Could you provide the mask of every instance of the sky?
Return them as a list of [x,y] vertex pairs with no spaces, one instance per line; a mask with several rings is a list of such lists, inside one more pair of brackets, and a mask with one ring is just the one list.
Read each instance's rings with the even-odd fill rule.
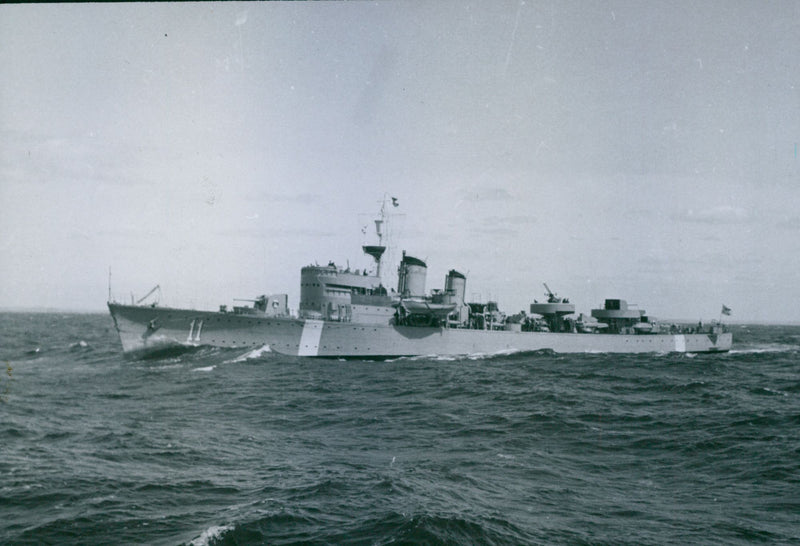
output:
[[390,217],[393,246],[428,262],[427,288],[442,288],[449,268],[466,273],[469,300],[496,300],[509,315],[544,297],[544,282],[586,313],[607,298],[623,298],[659,318],[716,320],[724,303],[737,321],[800,322],[800,39],[800,6],[797,2],[687,1],[384,1],[378,2],[104,3],[0,5],[0,307],[103,311],[110,289],[114,299],[127,301],[160,284],[162,306],[213,308],[264,293],[288,293],[290,307],[298,308],[300,267],[316,262],[367,267],[362,230],[388,195],[399,200]]

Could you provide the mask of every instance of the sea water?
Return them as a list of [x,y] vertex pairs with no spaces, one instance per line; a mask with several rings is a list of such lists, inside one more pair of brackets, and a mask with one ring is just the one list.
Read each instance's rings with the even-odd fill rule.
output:
[[601,544],[697,544],[800,543],[800,326],[734,326],[734,351],[711,355],[558,355],[545,352],[452,358],[417,358],[376,361],[311,359],[280,356],[269,351],[199,348],[151,359],[125,359],[108,315],[0,313],[0,543],[7,544]]

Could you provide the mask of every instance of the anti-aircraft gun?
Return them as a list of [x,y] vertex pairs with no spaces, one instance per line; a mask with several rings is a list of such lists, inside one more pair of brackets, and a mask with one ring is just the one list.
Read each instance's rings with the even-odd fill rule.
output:
[[558,298],[557,294],[553,293],[548,287],[547,283],[543,283],[544,287],[545,287],[548,298],[548,303],[569,303],[569,300],[566,298]]

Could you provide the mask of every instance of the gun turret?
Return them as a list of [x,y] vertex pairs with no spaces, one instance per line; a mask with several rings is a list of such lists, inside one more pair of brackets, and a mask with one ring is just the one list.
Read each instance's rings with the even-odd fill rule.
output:
[[254,304],[253,308],[261,311],[265,311],[267,307],[267,295],[262,295],[255,299],[246,299],[234,298],[234,301],[242,301],[255,303]]
[[288,294],[273,294],[271,295],[262,295],[254,299],[250,299],[234,298],[234,301],[245,302],[253,302],[253,307],[244,307],[234,306],[233,312],[237,314],[255,314],[262,313],[268,316],[289,316],[288,303]]

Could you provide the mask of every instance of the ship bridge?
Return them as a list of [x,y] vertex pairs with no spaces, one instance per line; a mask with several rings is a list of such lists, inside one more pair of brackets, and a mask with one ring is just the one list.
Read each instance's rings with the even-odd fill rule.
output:
[[373,323],[378,322],[386,323],[395,310],[391,306],[391,298],[381,283],[381,279],[376,275],[371,275],[366,271],[343,269],[331,262],[327,266],[309,265],[301,269],[300,303],[299,312],[301,318],[321,319],[348,322],[352,321]]

